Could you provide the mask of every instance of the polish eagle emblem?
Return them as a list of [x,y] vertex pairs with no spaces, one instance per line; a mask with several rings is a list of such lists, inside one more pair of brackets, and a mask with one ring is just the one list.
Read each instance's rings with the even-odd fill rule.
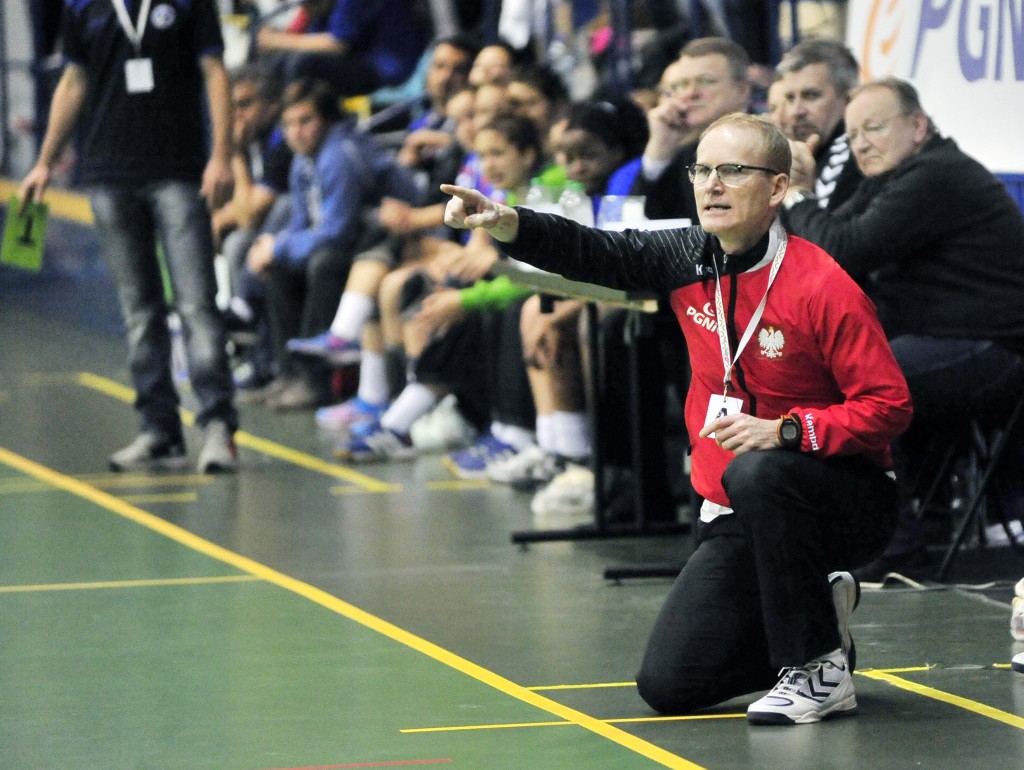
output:
[[775,359],[780,357],[785,343],[785,338],[781,329],[777,329],[772,326],[769,326],[760,330],[758,334],[758,341],[762,354],[769,359]]

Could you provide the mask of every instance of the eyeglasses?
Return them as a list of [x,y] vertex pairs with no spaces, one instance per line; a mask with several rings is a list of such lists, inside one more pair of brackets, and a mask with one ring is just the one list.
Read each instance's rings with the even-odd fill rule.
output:
[[908,113],[899,113],[883,120],[870,120],[866,122],[858,129],[849,130],[847,134],[848,143],[852,146],[861,135],[870,142],[887,134],[891,124],[896,118],[905,117]]
[[706,75],[698,76],[692,80],[683,79],[664,84],[660,87],[664,96],[670,96],[679,91],[688,90],[691,86],[695,86],[700,89],[713,87],[720,82],[718,78]]
[[754,171],[760,171],[771,174],[784,173],[768,168],[749,165],[728,163],[715,166],[709,166],[701,164],[693,164],[687,167],[689,179],[695,185],[702,186],[708,184],[712,171],[716,172],[722,184],[731,187],[738,187],[748,180]]

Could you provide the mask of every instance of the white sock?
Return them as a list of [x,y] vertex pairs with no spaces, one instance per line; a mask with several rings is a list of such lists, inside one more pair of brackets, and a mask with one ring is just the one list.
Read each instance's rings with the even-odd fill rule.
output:
[[585,413],[556,411],[553,415],[556,449],[557,453],[564,457],[578,459],[589,457],[592,449],[588,417]]
[[412,382],[407,385],[381,418],[381,426],[399,433],[408,434],[413,422],[432,408],[437,401],[432,391],[427,386],[417,382]]
[[345,291],[342,295],[335,317],[330,327],[331,333],[346,340],[358,341],[361,337],[363,326],[372,316],[375,310],[375,301],[367,295],[355,292]]
[[495,421],[491,423],[490,431],[495,438],[513,447],[516,451],[520,451],[531,444],[535,443],[535,436],[533,432],[524,428]]
[[557,447],[555,439],[555,434],[554,413],[544,415],[538,414],[536,420],[536,429],[537,445],[545,452],[549,454],[557,454]]
[[229,301],[228,306],[238,318],[247,323],[251,323],[254,319],[255,314],[250,304],[243,298],[236,296],[232,296]]
[[368,351],[363,351],[360,362],[358,396],[365,402],[377,405],[388,402],[389,389],[387,380],[385,358],[383,353]]

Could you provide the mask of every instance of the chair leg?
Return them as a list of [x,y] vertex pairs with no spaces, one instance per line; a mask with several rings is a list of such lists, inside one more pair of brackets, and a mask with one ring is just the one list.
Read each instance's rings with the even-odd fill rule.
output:
[[997,469],[1017,423],[1024,408],[1024,399],[1016,404],[1012,413],[998,433],[996,440],[989,445],[990,449],[988,456],[984,458],[984,470],[972,497],[957,525],[954,537],[936,574],[936,580],[942,582],[964,541],[968,528],[972,522],[976,522],[978,513],[982,510],[990,482]]

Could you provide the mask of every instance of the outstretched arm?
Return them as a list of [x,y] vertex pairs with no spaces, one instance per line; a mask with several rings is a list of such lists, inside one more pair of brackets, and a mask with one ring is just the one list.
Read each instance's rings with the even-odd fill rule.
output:
[[467,229],[484,228],[495,240],[505,243],[513,242],[518,235],[519,219],[518,213],[510,207],[492,201],[478,191],[450,184],[442,184],[440,190],[453,197],[447,203],[445,213],[445,224],[456,229]]

